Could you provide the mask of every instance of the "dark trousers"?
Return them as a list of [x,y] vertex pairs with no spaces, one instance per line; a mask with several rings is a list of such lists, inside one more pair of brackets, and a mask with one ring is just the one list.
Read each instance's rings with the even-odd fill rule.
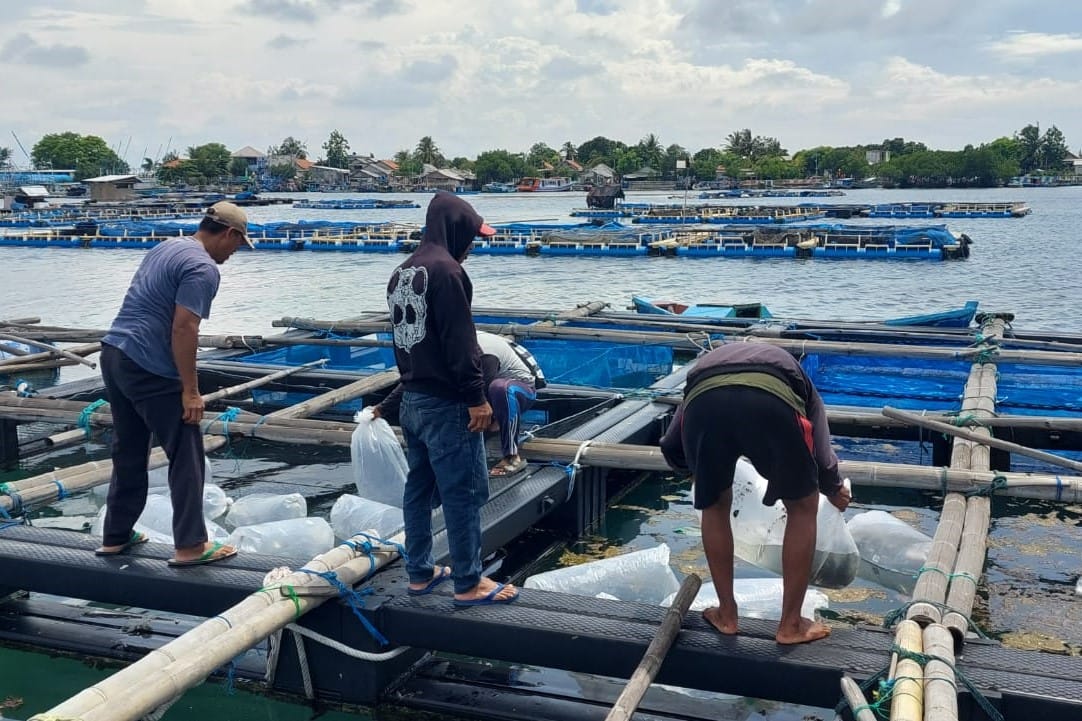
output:
[[206,542],[207,534],[203,514],[204,450],[201,430],[198,425],[184,423],[180,381],[149,373],[118,349],[103,343],[101,357],[101,367],[114,424],[112,451],[113,471],[107,501],[103,543],[110,546],[124,544],[130,537],[135,523],[145,507],[148,490],[148,462],[152,433],[170,460],[168,480],[173,510],[173,535],[176,548],[192,547]]

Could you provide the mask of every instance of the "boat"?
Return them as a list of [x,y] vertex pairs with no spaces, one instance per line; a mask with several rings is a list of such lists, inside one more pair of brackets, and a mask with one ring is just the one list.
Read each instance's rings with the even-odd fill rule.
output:
[[686,317],[713,318],[741,318],[764,319],[774,317],[764,304],[756,303],[712,303],[692,304],[668,300],[649,300],[639,296],[632,296],[633,309],[638,313],[652,315],[680,315]]
[[480,191],[487,193],[509,193],[516,192],[517,187],[514,183],[494,182],[483,184]]
[[516,188],[517,192],[557,192],[570,191],[572,187],[572,183],[570,179],[566,177],[553,177],[549,178],[531,177],[524,177],[519,182]]
[[[763,305],[758,303],[689,303],[667,300],[652,300],[637,296],[632,296],[632,309],[641,314],[721,319],[772,319],[776,317]],[[938,312],[887,319],[879,322],[889,326],[915,326],[933,328],[968,328],[976,317],[979,301],[969,300],[961,307]]]

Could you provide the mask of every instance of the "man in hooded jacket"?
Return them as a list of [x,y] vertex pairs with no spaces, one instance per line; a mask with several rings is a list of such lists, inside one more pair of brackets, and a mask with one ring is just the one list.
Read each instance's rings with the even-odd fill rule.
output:
[[[409,594],[426,594],[448,578],[453,578],[455,605],[474,605],[512,602],[519,591],[509,584],[501,584],[481,575],[481,539],[480,510],[489,498],[488,479],[482,432],[492,421],[492,408],[486,400],[480,350],[471,311],[473,285],[462,266],[476,237],[495,234],[469,204],[452,194],[438,192],[428,206],[424,234],[417,250],[393,271],[386,290],[393,328],[395,357],[401,376],[402,396],[400,416],[409,467],[403,502]],[[437,493],[442,502],[453,570],[433,565],[431,515]]]

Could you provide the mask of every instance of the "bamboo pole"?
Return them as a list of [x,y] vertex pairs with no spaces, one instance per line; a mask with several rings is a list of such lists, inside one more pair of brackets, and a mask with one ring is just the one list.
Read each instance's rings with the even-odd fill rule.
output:
[[203,396],[204,403],[210,403],[226,397],[234,396],[244,391],[259,387],[310,368],[326,365],[327,359],[320,359],[314,361],[276,371],[252,380],[212,392]]
[[0,332],[0,339],[2,339],[43,348],[52,353],[92,368],[96,368],[97,364],[87,360],[80,355],[44,342],[29,340],[23,337]]
[[950,609],[943,617],[942,623],[952,634],[955,648],[961,649],[969,626],[968,618],[974,605],[979,580],[983,572],[991,511],[989,499],[985,497],[971,497],[967,502],[959,553],[951,577],[945,605]]
[[855,721],[878,721],[874,712],[868,706],[868,702],[859,686],[852,678],[847,675],[843,675],[840,680],[842,694],[849,706],[850,710],[854,717]]
[[960,493],[948,493],[944,500],[940,518],[927,559],[918,576],[912,596],[913,602],[907,613],[907,618],[924,625],[941,622],[942,612],[939,606],[945,602],[949,576],[953,571],[962,530],[966,504],[965,498]]
[[[894,652],[891,664],[893,671],[891,677],[894,681],[891,699],[890,721],[923,721],[923,669],[918,661],[900,656],[898,652]],[[913,653],[923,653],[922,628],[915,622],[907,620],[899,624],[896,636],[896,644],[900,649]]]
[[56,359],[48,361],[40,361],[32,363],[15,364],[11,364],[0,366],[0,375],[12,376],[56,369],[62,367],[78,365],[75,361],[64,359]]
[[[1050,464],[1076,471],[1082,472],[1082,463],[1007,441],[994,438],[985,430],[970,431],[956,426],[925,418],[918,415],[886,406],[881,410],[884,416],[953,436],[984,446],[998,448],[1046,462]],[[961,446],[966,449],[963,458],[966,467],[970,467],[973,451],[969,446]],[[988,463],[977,463],[981,465],[987,467]]]
[[[41,361],[51,361],[56,360],[57,354],[53,351],[44,351],[14,358],[0,359],[0,366],[5,366],[22,365],[28,363],[35,363]],[[73,348],[66,349],[65,353],[78,357],[82,355],[88,355],[100,351],[100,343],[95,342],[72,347]],[[6,368],[1,372],[8,372]]]
[[954,656],[954,646],[951,633],[943,625],[933,624],[923,628],[923,654],[937,658],[928,661],[923,669],[924,685],[924,721],[958,721],[958,705],[956,679],[953,666]]
[[607,715],[605,721],[630,721],[632,715],[656,676],[681,627],[682,622],[701,586],[701,578],[695,574],[689,574],[682,582],[674,600],[647,649],[642,660],[633,673],[628,683]]
[[0,343],[0,351],[9,355],[22,357],[30,354],[30,352],[20,347],[3,343]]
[[[852,343],[828,341],[780,339],[774,338],[742,338],[738,340],[714,342],[715,346],[727,342],[760,342],[772,344],[785,349],[794,355],[813,353],[950,360],[968,360],[986,352],[988,348],[972,347],[909,346],[878,343]],[[576,340],[584,339],[628,344],[668,346],[678,350],[701,351],[700,345],[686,334],[649,331],[626,331],[544,326],[509,322],[492,324],[477,324],[477,329],[522,338],[554,338]],[[1020,350],[999,350],[996,354],[997,361],[1077,367],[1082,364],[1082,353]],[[389,323],[365,321],[355,322],[330,322],[288,317],[281,320],[291,327],[308,330],[333,330],[343,333],[365,333],[388,332],[392,329]]]
[[[32,721],[52,721],[61,718],[89,721],[135,721],[199,683],[229,660],[295,620],[299,616],[317,607],[333,596],[321,593],[304,593],[300,590],[328,588],[328,584],[317,576],[299,571],[261,589],[230,609],[206,621],[178,638],[42,714],[32,717]],[[333,571],[344,584],[350,586],[398,557],[394,548],[384,547],[373,552],[374,568],[363,552],[347,545],[341,545],[309,561],[303,568],[319,573]],[[403,536],[399,535],[389,540],[400,543]],[[286,588],[298,589],[296,593],[285,593]]]
[[275,411],[267,415],[271,418],[293,418],[314,415],[339,403],[345,402],[393,386],[399,380],[399,372],[395,370],[387,370],[364,378],[291,407]]

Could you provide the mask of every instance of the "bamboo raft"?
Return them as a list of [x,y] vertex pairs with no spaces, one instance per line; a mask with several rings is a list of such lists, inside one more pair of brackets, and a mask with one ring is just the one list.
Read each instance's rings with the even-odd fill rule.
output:
[[[763,695],[797,702],[824,702],[822,677],[809,682],[824,658],[833,658],[830,680],[856,708],[859,700],[843,671],[860,682],[870,679],[875,653],[895,649],[893,718],[957,719],[959,698],[971,707],[973,697],[956,689],[955,668],[991,680],[978,659],[989,653],[989,664],[1020,669],[1018,678],[989,681],[1000,695],[992,700],[1011,718],[1028,718],[1038,707],[1011,689],[1025,674],[1021,651],[1008,667],[997,645],[973,645],[966,633],[982,568],[990,513],[988,493],[1075,503],[1082,501],[1082,475],[992,471],[989,447],[1079,470],[1075,461],[990,436],[992,429],[1033,429],[1064,434],[1078,432],[1079,418],[994,415],[997,377],[1010,379],[1004,360],[1067,369],[1078,366],[1072,338],[1017,340],[1059,344],[1072,349],[1007,350],[1003,319],[990,315],[978,332],[983,340],[978,348],[768,339],[800,356],[819,353],[855,358],[948,360],[969,367],[961,408],[968,429],[940,423],[954,415],[918,415],[881,406],[881,416],[864,409],[831,407],[831,421],[862,432],[919,427],[955,436],[950,468],[843,460],[841,469],[857,486],[911,488],[945,493],[942,523],[924,571],[894,644],[886,636],[837,633],[838,640],[812,645],[807,656],[782,661],[798,681],[790,688],[772,687],[740,670],[758,662],[716,641],[689,648],[678,638],[670,655],[685,675],[659,678],[707,689]],[[585,501],[605,486],[604,470],[668,471],[655,445],[658,417],[672,411],[686,368],[659,381],[645,395],[627,397],[604,390],[558,386],[546,391],[564,399],[589,392],[607,410],[562,438],[536,437],[523,444],[523,453],[532,463],[528,477],[499,490],[507,495],[533,483],[534,490],[517,501],[541,516],[578,504],[577,533],[597,521],[605,504]],[[47,713],[72,718],[138,718],[166,705],[221,664],[291,621],[296,610],[290,598],[249,598],[239,588],[225,596],[242,604],[179,640],[167,655],[156,655]],[[204,424],[208,450],[234,439],[255,438],[270,443],[348,447],[354,426],[334,418],[334,410],[354,398],[377,399],[398,379],[389,369],[354,377],[285,408],[270,411],[255,400],[257,392],[329,372],[310,367],[254,368],[251,380],[207,390],[207,402],[240,404],[227,422]],[[521,627],[478,613],[486,631],[519,639],[496,657],[513,661],[557,665],[566,657],[572,669],[611,673],[616,670],[594,658],[584,665],[562,649],[567,640],[554,631],[538,636],[528,629],[558,628],[572,617],[606,612],[559,599],[525,594],[521,605],[534,618]],[[638,332],[580,325],[607,320],[603,303],[590,303],[562,313],[538,313],[534,321],[480,324],[522,339],[662,345],[692,354],[704,348],[704,340],[665,330]],[[377,312],[351,321],[317,322],[285,317],[278,324],[293,329],[276,337],[220,336],[203,339],[227,354],[258,341],[262,347],[385,350],[386,341],[365,334],[386,332],[385,314]],[[60,393],[58,397],[0,394],[0,428],[33,423],[53,425],[55,443],[91,437],[112,423],[107,406],[94,407]],[[0,509],[14,516],[109,481],[108,461],[93,462],[12,482],[0,489]],[[393,599],[387,605],[382,629],[394,643],[416,645],[431,618],[450,623],[438,596],[428,602]],[[1042,709],[1082,713],[1082,673],[1070,659],[1057,662],[1063,669],[1030,681],[1046,685]],[[34,318],[0,324],[22,341],[62,338],[70,342],[92,339],[99,331],[43,327]],[[351,567],[340,579],[363,578],[371,568],[346,545],[325,556],[316,570]],[[535,521],[518,516],[486,526],[486,547],[506,543]],[[478,654],[476,633],[460,633],[452,620],[447,638],[427,643],[430,647],[455,653]],[[608,648],[643,620],[616,614],[613,638],[598,630],[598,648]],[[288,584],[307,588],[304,611],[333,596],[325,585],[298,577]],[[35,537],[57,549],[68,541],[19,528],[18,547],[31,553]],[[661,618],[653,615],[630,647],[644,651]],[[697,666],[717,670],[721,661],[732,674],[725,683],[689,671]],[[30,575],[44,592],[77,591],[35,572]],[[548,463],[583,469],[573,497],[563,470]],[[680,639],[704,632],[701,621],[688,619]],[[216,638],[213,653],[190,654],[208,638]],[[379,547],[380,564],[393,561],[393,546]],[[93,592],[104,602],[114,602],[107,586]],[[759,663],[779,663],[763,646]],[[51,362],[77,362],[55,351]],[[320,329],[332,327],[336,338],[320,338]],[[742,619],[755,639],[760,626]],[[418,656],[395,650],[405,664]],[[697,656],[693,648],[710,648],[711,657]],[[1072,679],[1079,687],[1075,698],[1066,690]],[[74,546],[65,558],[85,558]],[[963,644],[976,650],[956,658]],[[160,452],[151,458],[154,465],[165,462]],[[325,677],[315,687],[334,687]],[[399,573],[394,564],[380,575]],[[0,543],[0,569],[6,561]],[[370,668],[371,680],[383,677]]]

